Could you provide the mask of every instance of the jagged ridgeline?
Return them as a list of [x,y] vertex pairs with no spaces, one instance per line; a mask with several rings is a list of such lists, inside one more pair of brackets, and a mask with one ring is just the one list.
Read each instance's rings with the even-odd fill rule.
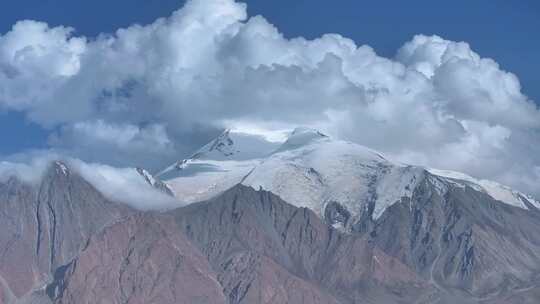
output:
[[333,303],[537,303],[540,296],[540,204],[529,196],[496,183],[474,179],[465,175],[394,163],[373,150],[347,142],[335,140],[315,130],[297,128],[284,143],[269,142],[259,137],[227,131],[186,159],[180,160],[154,176],[144,169],[137,169],[141,179],[149,185],[178,200],[178,208],[156,211],[140,211],[101,192],[69,165],[53,161],[39,182],[30,183],[13,176],[0,182],[0,303]]

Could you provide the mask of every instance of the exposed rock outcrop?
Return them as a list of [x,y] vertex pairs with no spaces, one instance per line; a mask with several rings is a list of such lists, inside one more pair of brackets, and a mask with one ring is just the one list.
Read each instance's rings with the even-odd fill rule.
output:
[[0,183],[0,222],[3,226],[0,230],[0,284],[4,301],[35,297],[39,295],[45,295],[44,291],[49,284],[54,284],[56,272],[75,259],[90,237],[106,225],[131,212],[125,205],[109,202],[92,186],[78,175],[68,170],[64,164],[56,162],[49,167],[39,184],[35,185],[24,183],[15,178],[11,178],[4,183]]
[[67,284],[64,290],[55,299],[57,303],[125,303],[130,304],[159,303],[163,304],[184,303],[202,304],[207,303],[223,304],[227,302],[217,278],[205,257],[181,233],[177,233],[175,224],[165,218],[147,214],[139,214],[114,223],[92,237],[77,259],[70,263],[62,274]]
[[175,211],[178,224],[182,230],[205,254],[216,271],[220,273],[219,278],[232,303],[382,303],[398,303],[405,300],[411,301],[431,294],[436,291],[430,284],[397,259],[391,257],[371,244],[366,236],[344,234],[326,224],[310,209],[293,207],[270,193],[239,185],[210,201],[188,206]]
[[[312,210],[291,205],[272,193],[239,184],[208,201],[161,213],[135,211],[123,204],[109,201],[90,184],[60,163],[55,163],[47,171],[39,184],[27,184],[14,177],[0,183],[0,221],[4,227],[0,231],[0,304],[142,303],[269,304],[430,303],[444,304],[457,303],[536,303],[540,297],[540,211],[533,205],[522,208],[506,204],[475,188],[452,182],[426,172],[411,191],[411,195],[389,205],[379,217],[361,216],[350,224],[351,216],[345,207],[337,203],[328,203],[323,218]],[[345,223],[351,230],[334,224]]]

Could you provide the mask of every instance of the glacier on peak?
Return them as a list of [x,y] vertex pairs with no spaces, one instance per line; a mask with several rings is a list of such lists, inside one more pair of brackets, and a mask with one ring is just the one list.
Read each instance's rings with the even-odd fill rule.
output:
[[316,141],[323,140],[329,140],[329,137],[318,130],[304,127],[298,127],[293,130],[282,145],[278,149],[276,152],[297,148],[311,143]]
[[293,141],[284,143],[285,148],[281,148],[264,160],[244,179],[243,184],[273,192],[286,201],[296,206],[310,208],[322,217],[329,202],[336,202],[345,207],[354,219],[361,215],[364,209],[368,209],[374,219],[378,218],[388,206],[398,201],[403,197],[410,197],[423,172],[423,169],[410,166],[403,166],[394,164],[384,158],[381,154],[362,146],[348,142],[332,139],[319,132],[292,133]]
[[164,181],[170,188],[176,197],[187,203],[192,203],[210,198],[236,185],[264,158],[277,148],[279,143],[267,141],[263,136],[250,134],[233,130],[226,130],[194,153],[188,158],[178,161],[158,173],[156,177]]
[[[495,199],[516,207],[528,209],[524,199],[540,210],[540,203],[530,197],[494,182],[480,180],[464,175],[451,175],[444,171],[409,165],[391,161],[378,152],[355,143],[334,139],[315,129],[305,128],[297,128],[281,143],[269,142],[262,137],[247,133],[227,130],[197,151],[191,157],[180,161],[168,167],[157,175],[168,185],[176,197],[186,203],[193,203],[211,198],[239,183],[272,192],[291,204],[312,209],[323,218],[328,204],[337,204],[345,209],[353,221],[365,213],[375,220],[379,219],[387,208],[412,196],[417,186],[427,175],[438,177],[441,189],[448,185],[465,185],[486,193]],[[344,223],[331,223],[340,226]]]
[[540,209],[540,202],[531,196],[515,190],[509,187],[490,180],[481,179],[477,179],[466,174],[459,172],[447,170],[441,170],[430,168],[426,170],[435,175],[442,177],[455,184],[463,187],[468,186],[478,191],[484,192],[496,200],[503,202],[510,205],[524,209],[529,209],[527,202],[531,204],[536,208]]
[[215,165],[216,162],[225,162],[229,161],[238,162],[257,159],[264,157],[273,151],[280,143],[271,142],[258,135],[254,135],[228,129],[198,150],[189,157],[178,161],[156,174],[156,178],[169,179],[178,175],[184,175],[187,173],[182,171],[190,171],[189,174],[196,173],[207,170],[218,169]]

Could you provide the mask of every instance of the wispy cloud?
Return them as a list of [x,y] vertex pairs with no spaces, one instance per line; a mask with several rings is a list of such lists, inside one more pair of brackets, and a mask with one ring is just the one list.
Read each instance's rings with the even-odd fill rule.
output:
[[39,185],[48,169],[57,161],[61,161],[72,174],[77,174],[92,185],[107,198],[112,201],[126,204],[138,210],[165,210],[179,207],[184,204],[176,199],[159,191],[147,183],[144,178],[133,168],[119,168],[96,163],[89,163],[73,158],[53,153],[40,153],[30,156],[26,159],[13,160],[0,162],[0,182],[6,182],[9,178],[14,177],[22,181],[36,186]]

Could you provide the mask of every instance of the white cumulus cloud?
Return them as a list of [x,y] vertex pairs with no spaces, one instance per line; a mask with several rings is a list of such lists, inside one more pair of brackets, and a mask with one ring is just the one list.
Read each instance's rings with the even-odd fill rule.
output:
[[461,171],[482,178],[493,179],[524,191],[540,194],[540,111],[533,101],[522,93],[518,77],[501,69],[495,60],[481,57],[465,42],[449,41],[437,36],[417,35],[397,50],[395,58],[380,57],[372,48],[336,34],[327,34],[316,39],[286,38],[262,16],[248,17],[245,4],[229,0],[192,0],[170,16],[145,26],[135,25],[93,38],[75,36],[69,27],[51,27],[37,21],[21,21],[11,31],[0,36],[0,107],[8,110],[23,111],[33,121],[56,129],[50,140],[51,146],[96,161],[125,165],[121,160],[160,166],[156,160],[162,160],[164,165],[176,156],[182,157],[207,140],[209,135],[224,127],[250,126],[267,134],[300,125],[320,128],[335,136],[369,146],[400,160],[428,166]]

